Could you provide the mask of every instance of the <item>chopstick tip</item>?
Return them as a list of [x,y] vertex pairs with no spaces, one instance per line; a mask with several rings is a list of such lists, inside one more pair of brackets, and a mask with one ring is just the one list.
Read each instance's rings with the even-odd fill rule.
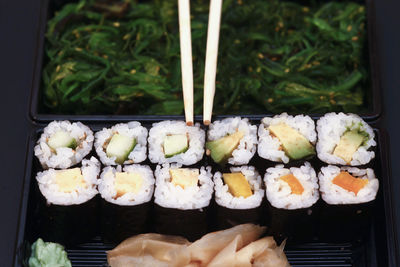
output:
[[204,122],[204,126],[205,124],[206,126],[210,125],[211,121],[210,123],[210,120],[204,120],[203,124]]
[[188,121],[186,122],[187,126],[193,126],[193,121]]

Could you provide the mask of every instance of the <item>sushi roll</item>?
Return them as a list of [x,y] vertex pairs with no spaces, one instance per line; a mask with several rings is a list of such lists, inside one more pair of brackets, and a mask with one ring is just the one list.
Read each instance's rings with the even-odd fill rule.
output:
[[149,132],[149,136],[148,140],[149,146],[149,158],[152,163],[164,164],[165,163],[178,163],[184,165],[192,165],[198,162],[202,159],[204,152],[205,132],[200,128],[200,124],[197,123],[193,126],[187,126],[184,121],[163,121],[158,123],[154,123]]
[[132,165],[126,165],[122,170],[121,166],[117,166],[117,168],[107,167],[103,170],[98,187],[99,192],[102,198],[101,213],[101,231],[103,239],[107,242],[118,243],[127,238],[134,235],[145,232],[151,206],[150,202],[153,195],[155,181],[152,170],[147,166],[134,164]]
[[82,160],[82,168],[74,168],[62,170],[49,169],[42,172],[38,172],[36,178],[40,191],[45,198],[48,204],[63,205],[77,205],[85,202],[93,198],[98,193],[97,188],[97,179],[100,169],[100,164],[96,158],[93,157],[89,160]]
[[243,166],[241,167],[230,167],[230,173],[224,173],[216,172],[214,175],[214,182],[216,209],[216,224],[217,229],[225,229],[240,224],[247,223],[262,224],[262,211],[261,204],[263,199],[264,191],[262,188],[262,181],[261,177],[257,171],[253,166]]
[[278,165],[267,169],[264,178],[266,189],[266,196],[268,200],[267,206],[267,212],[269,220],[267,224],[270,228],[270,233],[280,240],[288,238],[292,241],[305,241],[313,236],[316,222],[315,209],[314,205],[319,199],[318,183],[316,173],[310,163],[306,162],[301,166],[297,167],[285,168],[284,165]]
[[298,167],[286,168],[282,165],[278,165],[272,168],[267,168],[264,180],[266,187],[266,197],[273,207],[280,209],[294,210],[295,209],[309,208],[318,201],[319,197],[318,184],[317,177],[315,171],[309,162],[305,162],[302,166]]
[[321,196],[324,201],[322,205],[320,215],[321,227],[319,235],[322,241],[333,242],[342,242],[348,240],[360,240],[369,233],[372,218],[371,214],[376,196],[379,188],[379,182],[375,175],[373,170],[369,168],[365,169],[361,169],[354,167],[340,167],[329,165],[325,167],[322,167],[318,176],[320,185],[320,190]]
[[257,171],[253,166],[244,166],[240,167],[234,167],[230,168],[231,173],[223,173],[217,172],[214,174],[215,194],[215,200],[218,205],[233,209],[248,209],[260,206],[264,193],[261,182],[261,177]]
[[84,157],[89,154],[92,148],[94,139],[92,131],[85,125],[79,122],[72,123],[68,121],[53,121],[46,126],[34,149],[35,156],[38,158],[41,164],[44,169],[53,168],[63,169],[68,168],[81,162]]
[[111,165],[139,163],[144,161],[146,158],[147,146],[147,136],[148,132],[146,128],[142,126],[139,122],[133,121],[132,122],[117,124],[109,128],[104,128],[95,134],[95,147],[97,154],[104,165]]
[[369,168],[365,169],[361,169],[354,167],[340,167],[330,165],[322,168],[318,176],[320,185],[321,197],[327,203],[332,205],[349,204],[356,204],[369,202],[375,199],[379,186],[379,182],[374,173],[373,169]]
[[206,144],[207,151],[207,155],[210,155],[214,162],[223,165],[226,163],[233,165],[247,165],[256,152],[257,142],[257,127],[250,124],[247,118],[233,117],[235,118],[228,118],[218,121],[216,121],[210,124],[208,132],[208,140]]
[[41,194],[38,198],[40,218],[39,227],[44,238],[49,241],[70,244],[75,244],[93,236],[97,229],[97,197],[97,180],[100,170],[100,162],[93,157],[89,160],[83,160],[81,168],[76,168],[60,170],[51,169],[37,173],[36,180]]
[[173,208],[185,210],[188,209],[200,209],[208,206],[212,196],[213,190],[213,183],[211,179],[212,176],[210,167],[192,168],[181,168],[180,164],[165,164],[162,166],[157,166],[155,173],[156,177],[155,203],[166,208]]
[[196,240],[207,232],[208,208],[213,192],[213,184],[212,180],[211,167],[191,168],[184,168],[179,164],[165,164],[162,166],[157,166],[155,173],[156,179],[156,186],[154,195],[155,208],[154,212],[155,228],[156,232],[163,234],[182,235],[190,240]]
[[126,165],[122,170],[121,166],[117,166],[117,168],[107,167],[102,172],[98,188],[102,198],[108,202],[119,205],[128,206],[133,206],[147,202],[151,200],[153,193],[155,180],[154,179],[153,173],[150,167],[135,164],[133,165]]
[[367,164],[375,157],[375,152],[370,150],[376,145],[374,138],[375,135],[372,128],[357,115],[353,114],[335,113],[328,113],[317,121],[318,142],[316,146],[318,158],[322,161],[329,164],[335,164],[355,166]]
[[287,163],[291,160],[297,160],[314,157],[315,153],[315,149],[314,146],[316,142],[317,138],[314,121],[308,116],[302,115],[292,116],[285,113],[280,114],[282,115],[277,115],[272,118],[266,117],[262,119],[258,131],[259,142],[258,149],[258,153],[260,157],[276,162],[280,162]]

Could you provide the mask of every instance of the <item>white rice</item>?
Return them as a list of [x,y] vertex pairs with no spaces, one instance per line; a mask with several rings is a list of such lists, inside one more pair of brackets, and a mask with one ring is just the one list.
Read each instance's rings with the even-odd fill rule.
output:
[[[304,165],[299,167],[285,168],[284,165],[279,165],[267,169],[264,177],[264,181],[266,186],[266,196],[271,205],[276,208],[292,210],[306,208],[310,207],[318,201],[319,197],[317,177],[315,171],[312,167],[309,162],[305,162]],[[293,194],[289,184],[279,178],[292,173],[299,181],[304,189],[303,193],[301,195]]]
[[[149,146],[149,158],[151,162],[160,164],[167,163],[179,163],[185,165],[191,165],[199,162],[202,158],[204,153],[205,133],[200,127],[200,123],[197,123],[193,126],[187,126],[184,121],[163,121],[158,123],[154,123],[149,132],[149,136],[148,140]],[[188,137],[189,146],[187,151],[173,156],[169,158],[166,158],[164,153],[163,146],[164,140],[167,135],[173,135],[176,134],[186,134]]]
[[253,166],[243,166],[241,167],[231,167],[230,170],[232,172],[240,172],[244,175],[248,182],[253,192],[253,195],[246,198],[242,197],[235,197],[229,192],[228,185],[224,184],[222,179],[222,175],[219,171],[214,174],[215,194],[215,199],[218,205],[228,208],[233,209],[250,209],[255,208],[260,206],[264,194],[264,190],[262,188],[262,184],[261,177],[257,171]]
[[228,163],[234,165],[243,165],[248,164],[251,159],[254,155],[256,151],[257,145],[257,126],[250,124],[247,118],[233,117],[235,118],[227,118],[219,121],[215,121],[210,124],[208,132],[208,141],[213,141],[224,137],[229,134],[232,134],[238,131],[244,132],[244,137],[240,141],[238,147],[233,151],[232,156],[228,159]]
[[116,198],[117,192],[115,188],[115,176],[116,172],[121,172],[122,169],[121,166],[113,167],[107,167],[102,171],[98,188],[100,194],[102,198],[111,203],[118,204],[116,205],[131,206],[136,205],[148,202],[151,200],[153,194],[155,181],[152,171],[149,166],[134,164],[132,165],[128,165],[123,168],[123,172],[134,173],[140,173],[143,179],[143,183],[139,192],[137,193],[129,192],[120,197]]
[[[369,168],[365,169],[361,169],[354,167],[340,167],[329,165],[325,167],[322,167],[318,175],[320,187],[321,196],[324,201],[329,204],[335,205],[336,204],[355,204],[368,202],[374,200],[376,196],[379,186],[379,182],[374,173],[373,169]],[[357,195],[353,192],[350,192],[337,185],[332,183],[332,180],[342,171],[347,171],[353,176],[357,178],[368,179],[369,183],[359,191]]]
[[317,123],[318,141],[316,147],[318,157],[322,161],[331,164],[335,164],[348,165],[345,160],[333,154],[334,149],[339,143],[341,136],[348,130],[361,128],[359,129],[369,134],[369,139],[366,143],[359,147],[357,151],[353,155],[350,165],[354,166],[367,164],[372,159],[376,156],[373,151],[369,151],[372,147],[376,146],[373,129],[357,115],[353,114],[335,113],[328,113],[319,119]]
[[40,172],[37,173],[36,178],[40,190],[42,194],[46,199],[48,204],[62,205],[66,206],[80,204],[86,202],[94,197],[98,192],[96,188],[97,187],[98,179],[97,180],[100,170],[100,162],[96,158],[92,157],[88,160],[84,159],[82,162],[82,167],[80,168],[85,182],[87,186],[86,188],[78,187],[77,190],[69,193],[59,191],[58,186],[55,182],[56,173],[64,170],[59,170],[51,169]]
[[[53,168],[58,168],[63,169],[68,168],[82,161],[82,160],[92,149],[94,137],[92,132],[89,127],[79,122],[72,123],[68,121],[53,121],[46,126],[34,149],[35,156],[38,158],[41,164],[44,169]],[[62,147],[58,148],[54,151],[47,143],[48,140],[52,135],[61,130],[63,130],[69,133],[69,135],[75,139],[77,143],[77,147],[74,149],[66,147]]]
[[268,129],[269,126],[284,123],[296,130],[300,132],[311,144],[315,145],[317,139],[317,135],[315,129],[315,124],[311,117],[303,115],[291,116],[286,113],[282,113],[271,118],[267,117],[263,118],[259,127],[258,132],[259,142],[258,149],[258,153],[260,157],[276,162],[281,162],[288,163],[290,159],[282,149],[279,149],[283,146],[280,141],[277,137],[271,135]]
[[104,165],[119,165],[115,161],[117,157],[111,157],[111,158],[106,155],[106,147],[105,143],[109,144],[108,143],[114,134],[118,133],[136,139],[136,144],[134,148],[128,156],[128,160],[125,161],[124,164],[128,164],[137,163],[143,162],[146,158],[147,146],[147,138],[148,132],[146,128],[142,126],[139,122],[135,121],[130,121],[132,122],[117,124],[109,128],[104,128],[100,131],[95,133],[95,147],[97,154]]
[[200,209],[208,206],[212,197],[213,191],[213,184],[212,180],[211,167],[201,167],[199,171],[199,176],[198,178],[199,186],[187,187],[184,189],[180,186],[176,186],[172,184],[169,170],[173,168],[180,168],[182,164],[165,164],[162,166],[157,166],[155,173],[156,178],[155,203],[162,207],[179,209],[183,210],[196,209]]

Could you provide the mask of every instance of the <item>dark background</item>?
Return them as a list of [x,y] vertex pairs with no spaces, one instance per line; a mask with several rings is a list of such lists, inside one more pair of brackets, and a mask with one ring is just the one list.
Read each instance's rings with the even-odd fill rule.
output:
[[[35,42],[36,35],[38,28],[38,18],[39,0],[0,0],[0,115],[2,119],[0,160],[1,164],[0,185],[0,266],[11,266],[13,259],[23,178],[28,135],[30,123],[28,117],[28,101],[33,69]],[[400,22],[400,0],[375,0],[376,9],[377,39],[380,71],[384,98],[382,122],[390,135],[390,148],[392,172],[397,223],[397,230],[400,231],[400,194],[395,193],[400,189],[400,153],[396,153],[400,148],[400,36],[399,32]]]

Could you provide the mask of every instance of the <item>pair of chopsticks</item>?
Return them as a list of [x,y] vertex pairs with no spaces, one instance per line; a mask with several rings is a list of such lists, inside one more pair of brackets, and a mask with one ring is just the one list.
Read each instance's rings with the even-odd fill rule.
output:
[[[218,48],[221,14],[222,4],[222,0],[210,0],[207,40],[204,82],[203,111],[203,123],[208,126],[211,122],[213,103],[215,92],[215,86]],[[190,9],[190,0],[178,0],[179,22],[180,38],[181,60],[181,65],[182,81],[185,115],[187,125],[193,125],[193,72],[192,59],[191,36]]]

